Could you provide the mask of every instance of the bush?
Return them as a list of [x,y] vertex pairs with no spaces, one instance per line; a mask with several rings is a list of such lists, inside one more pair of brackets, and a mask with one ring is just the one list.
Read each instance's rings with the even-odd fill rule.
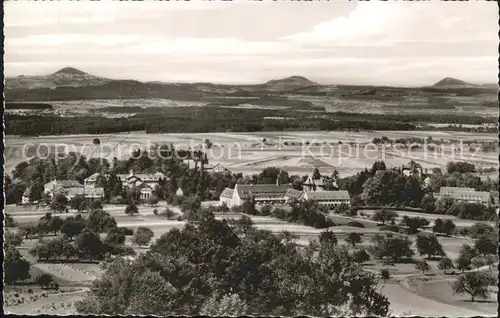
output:
[[130,202],[132,203],[128,204],[125,210],[125,214],[131,215],[136,214],[138,213],[138,209],[135,203],[134,202]]
[[389,270],[385,268],[380,270],[380,275],[383,280],[387,280],[390,279],[391,276]]
[[154,235],[154,234],[151,229],[150,229],[146,227],[139,227],[136,232],[132,240],[133,243],[140,246],[148,245]]
[[121,227],[119,228],[126,236],[130,236],[134,234],[134,233],[133,229],[132,229],[125,227]]
[[349,221],[351,222],[347,223],[347,226],[353,227],[364,228],[366,227],[361,223],[357,221]]
[[370,256],[366,251],[365,249],[362,249],[355,251],[352,256],[355,262],[360,263],[360,264],[370,260]]
[[384,231],[389,231],[397,233],[401,232],[400,231],[400,227],[398,225],[394,225],[390,224],[391,225],[383,225],[379,227],[379,230]]
[[122,196],[115,196],[110,199],[110,204],[119,205],[125,204],[126,202],[123,198]]
[[161,217],[169,219],[169,220],[174,218],[177,214],[172,210],[168,208],[164,209],[159,215]]

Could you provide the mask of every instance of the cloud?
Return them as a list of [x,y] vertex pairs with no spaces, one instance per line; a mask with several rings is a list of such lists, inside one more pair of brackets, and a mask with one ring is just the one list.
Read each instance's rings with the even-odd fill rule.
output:
[[474,41],[498,41],[497,29],[498,11],[495,3],[479,2],[456,3],[452,4],[441,2],[373,2],[358,2],[356,8],[346,17],[341,17],[317,24],[312,30],[282,37],[283,40],[318,45],[345,46],[390,46],[395,44],[416,42],[425,43],[448,43]]
[[195,11],[198,10],[215,10],[233,5],[234,4],[228,2],[200,1],[180,1],[164,3],[155,1],[147,2],[140,2],[132,1],[117,3],[115,1],[103,0],[96,2],[81,2],[39,1],[35,2],[31,1],[9,1],[4,3],[5,9],[4,23],[6,28],[11,27],[24,27],[48,25],[58,25],[87,24],[106,23],[129,19],[145,19],[157,17],[161,17],[165,12],[179,10]]

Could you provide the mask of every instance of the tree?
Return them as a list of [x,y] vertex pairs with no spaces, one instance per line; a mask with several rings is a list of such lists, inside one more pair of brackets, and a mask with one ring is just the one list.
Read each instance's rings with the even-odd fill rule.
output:
[[149,197],[148,200],[148,204],[151,206],[157,205],[159,201],[158,197],[157,197],[153,195],[154,196]]
[[430,258],[436,255],[439,256],[444,256],[445,254],[443,249],[442,246],[434,235],[420,235],[417,237],[417,241],[416,243],[418,251],[420,255],[427,255],[427,258]]
[[19,233],[24,236],[25,239],[28,239],[30,235],[36,235],[37,233],[37,229],[36,225],[30,224],[26,224],[28,225],[23,225],[19,227]]
[[94,210],[90,212],[87,222],[87,228],[96,233],[105,233],[109,230],[117,227],[116,220],[107,212],[103,210]]
[[61,229],[64,223],[63,219],[58,216],[54,216],[53,218],[52,216],[48,222],[48,230],[53,232],[55,236]]
[[214,295],[207,300],[202,306],[200,311],[200,315],[209,316],[245,316],[248,312],[248,307],[245,301],[241,299],[238,294],[228,294],[220,298]]
[[443,270],[445,274],[447,274],[447,270],[451,269],[455,268],[454,267],[453,263],[451,259],[447,257],[442,257],[438,264],[438,269]]
[[355,245],[362,242],[361,234],[356,232],[351,232],[346,235],[345,240],[348,244],[351,244],[354,248],[355,246]]
[[150,229],[146,227],[139,227],[135,233],[132,239],[133,243],[140,246],[144,246],[149,244],[154,235],[153,231]]
[[10,231],[6,231],[4,235],[5,242],[5,246],[6,245],[14,247],[20,246],[22,244],[23,238],[21,234]]
[[385,268],[384,268],[380,270],[380,274],[381,278],[385,281],[389,279],[390,279],[391,276],[389,270]]
[[12,245],[6,244],[4,248],[4,261],[3,265],[4,275],[4,280],[6,284],[12,284],[30,278],[30,263],[24,259],[16,248]]
[[271,210],[272,210],[270,205],[265,205],[261,208],[260,213],[261,215],[266,216],[271,215]]
[[445,221],[442,228],[442,233],[443,233],[447,236],[452,235],[455,230],[456,226],[453,222],[453,221],[449,219]]
[[477,256],[471,259],[471,263],[475,268],[479,268],[483,266],[487,265],[485,257]]
[[159,272],[147,270],[134,280],[129,301],[127,305],[126,314],[129,315],[159,315],[166,316],[170,314],[175,307],[175,295],[177,291],[174,286],[163,278]]
[[170,219],[174,218],[177,214],[172,210],[168,208],[165,208],[160,214],[159,212],[159,216],[169,219]]
[[426,212],[426,213],[430,213],[432,214],[436,212],[436,200],[430,195],[426,194],[422,199],[420,206],[422,210]]
[[477,255],[477,251],[473,248],[470,246],[466,244],[465,244],[461,247],[458,258],[456,260],[456,268],[462,272],[467,269],[470,269],[471,263],[472,257],[473,259]]
[[400,226],[403,226],[407,228],[407,233],[410,234],[414,234],[419,232],[419,229],[424,227],[428,225],[429,223],[428,219],[417,217],[412,218],[407,216],[404,216],[400,222]]
[[437,218],[435,221],[432,229],[434,233],[443,233],[443,227],[444,223],[442,219],[441,218]]
[[424,260],[425,261],[419,261],[415,263],[415,268],[421,272],[423,274],[431,269],[428,263]]
[[371,248],[374,256],[379,259],[388,259],[393,262],[397,262],[401,261],[405,259],[411,259],[414,254],[411,248],[411,241],[406,237],[385,237],[378,236],[371,239],[373,244]]
[[334,233],[334,232],[327,230],[322,232],[321,233],[319,239],[320,244],[325,245],[331,246],[335,246],[338,244],[338,240]]
[[453,291],[456,294],[461,294],[468,293],[471,297],[471,301],[474,302],[476,298],[488,298],[490,292],[488,288],[491,279],[489,275],[481,272],[474,271],[462,274],[452,285]]
[[475,244],[475,248],[478,252],[484,256],[488,254],[497,254],[498,244],[498,240],[494,241],[490,236],[482,235],[476,239]]
[[105,243],[123,245],[126,237],[124,231],[123,231],[119,228],[112,228],[108,230],[107,235],[105,239]]
[[398,214],[395,212],[390,210],[384,209],[383,209],[374,213],[373,217],[372,215],[372,220],[379,222],[383,222],[381,223],[384,224],[387,222],[394,220],[398,217]]
[[89,207],[91,211],[96,210],[102,210],[103,208],[103,206],[101,200],[97,199],[96,200],[92,200],[89,205]]
[[494,255],[489,254],[484,257],[485,261],[485,264],[488,265],[490,272],[493,264],[494,264],[496,260],[496,256]]
[[100,238],[100,236],[91,230],[86,229],[76,237],[75,242],[75,247],[81,252],[82,256],[86,257],[92,261],[95,259],[102,260],[104,257],[105,251],[105,247],[103,243]]
[[489,235],[494,232],[494,228],[487,224],[485,223],[479,222],[469,227],[467,233],[470,237],[475,239],[481,236],[488,235]]
[[128,204],[125,210],[125,214],[131,215],[136,214],[138,213],[138,209],[135,203],[132,200],[132,202]]
[[361,264],[366,262],[370,260],[370,256],[366,251],[365,249],[361,249],[356,251],[352,254],[354,261]]
[[[41,274],[35,278],[35,282],[36,284],[41,286],[42,288],[43,289],[47,289],[53,287],[58,286],[51,275],[47,274]],[[53,289],[57,289],[59,288],[55,288]]]
[[63,220],[63,223],[60,229],[61,233],[66,235],[67,237],[72,238],[77,235],[81,233],[86,226],[86,221],[83,219],[78,219],[78,221],[75,217],[71,216]]
[[12,216],[9,214],[5,213],[5,226],[8,227],[13,227],[17,226],[17,224],[14,220]]
[[321,178],[321,175],[318,168],[316,168],[313,170],[312,179],[316,180]]
[[51,208],[53,211],[57,211],[61,212],[63,211],[67,211],[67,207],[68,201],[66,197],[66,196],[61,193],[58,193],[54,195],[54,196],[51,203]]

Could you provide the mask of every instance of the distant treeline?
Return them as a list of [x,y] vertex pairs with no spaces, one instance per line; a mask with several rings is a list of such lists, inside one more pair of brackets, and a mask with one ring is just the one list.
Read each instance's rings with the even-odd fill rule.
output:
[[[417,130],[416,122],[444,122],[458,124],[480,124],[486,122],[494,122],[495,118],[486,118],[474,116],[415,115],[358,114],[341,112],[333,113],[310,113],[293,110],[242,109],[219,107],[152,107],[143,109],[139,113],[129,118],[108,118],[92,116],[69,117],[53,116],[39,116],[35,115],[25,116],[10,114],[5,114],[5,124],[6,134],[13,135],[46,135],[69,134],[100,134],[142,130],[148,133],[195,133],[218,132],[242,132],[302,130]],[[271,120],[263,118],[277,116],[291,118],[282,120]]]
[[10,110],[19,109],[39,110],[50,109],[48,110],[53,110],[53,108],[51,104],[43,103],[24,103],[6,102],[5,104],[5,108]]

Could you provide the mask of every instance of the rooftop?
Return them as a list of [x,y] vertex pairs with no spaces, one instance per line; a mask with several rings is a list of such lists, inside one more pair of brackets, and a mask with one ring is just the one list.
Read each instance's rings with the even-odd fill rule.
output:
[[350,200],[350,196],[348,192],[349,191],[342,190],[340,191],[327,191],[309,192],[305,192],[304,195],[307,196],[307,199],[312,200],[330,200],[334,199],[341,200]]
[[447,187],[440,187],[440,196],[447,196],[453,199],[474,201],[475,200],[483,202],[487,202],[490,200],[491,192],[476,191],[475,189],[471,188]]
[[229,188],[225,188],[220,195],[220,197],[227,198],[232,198],[233,194],[233,189]]
[[287,184],[286,185],[266,184],[258,184],[254,185],[236,185],[235,189],[237,189],[239,196],[243,198],[253,196],[259,196],[280,195],[284,195],[291,186]]

